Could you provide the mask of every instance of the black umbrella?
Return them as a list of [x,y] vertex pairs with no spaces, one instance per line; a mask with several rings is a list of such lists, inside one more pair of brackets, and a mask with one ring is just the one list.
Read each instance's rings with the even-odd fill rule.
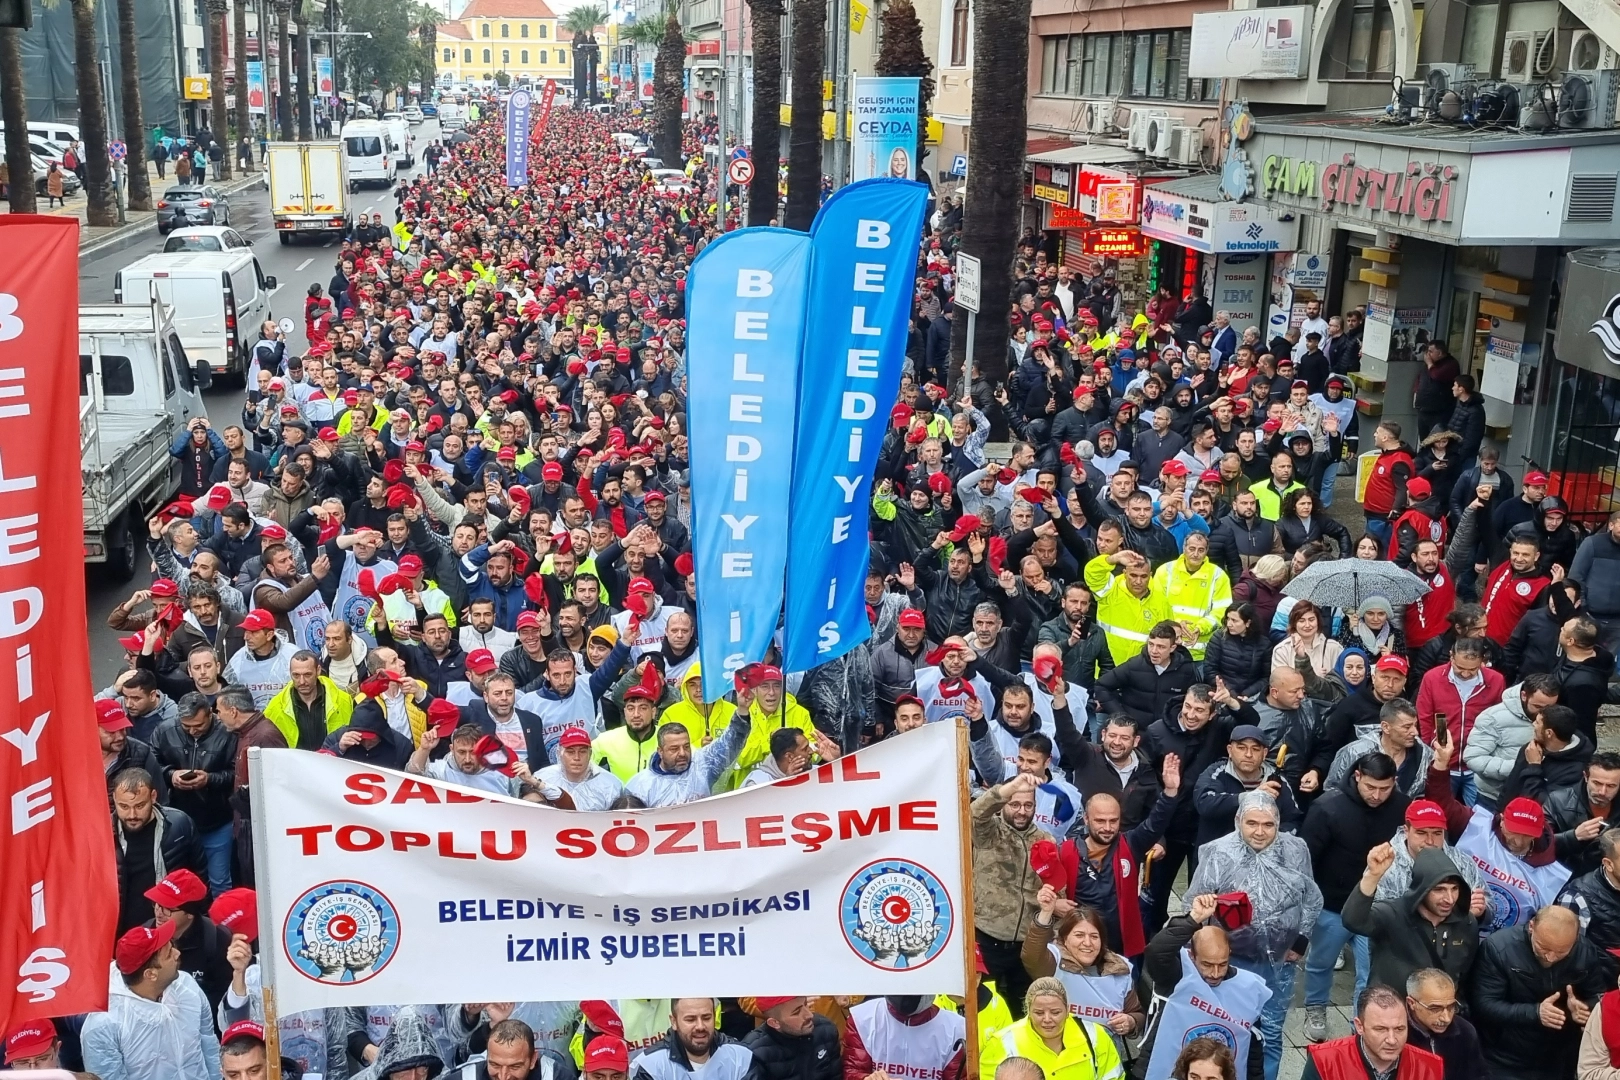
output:
[[463,130],[458,130],[445,138],[446,145],[458,145],[472,140],[472,136]]

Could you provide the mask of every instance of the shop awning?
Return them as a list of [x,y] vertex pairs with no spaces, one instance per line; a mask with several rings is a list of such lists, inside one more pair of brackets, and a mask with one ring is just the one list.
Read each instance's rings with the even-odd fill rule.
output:
[[1105,144],[1087,144],[1046,151],[1028,156],[1026,160],[1032,164],[1075,165],[1089,164],[1104,165],[1123,164],[1142,160],[1142,154],[1124,147]]
[[1220,189],[1221,177],[1218,173],[1196,175],[1174,179],[1153,185],[1152,190],[1186,197],[1193,200],[1206,201],[1221,201]]

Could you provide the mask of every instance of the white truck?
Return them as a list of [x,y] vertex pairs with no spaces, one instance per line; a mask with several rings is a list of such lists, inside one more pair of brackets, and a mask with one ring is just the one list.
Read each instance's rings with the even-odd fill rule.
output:
[[268,145],[270,205],[275,228],[283,245],[289,245],[296,234],[344,234],[351,225],[350,189],[347,159],[340,140],[317,142],[273,142]]
[[80,430],[85,563],[99,564],[107,579],[126,582],[136,571],[147,533],[146,521],[169,501],[179,482],[179,463],[170,453],[171,446],[195,419],[207,417],[201,392],[211,384],[212,373],[206,361],[189,362],[168,310],[154,294],[147,305],[88,305],[79,307],[80,367]]

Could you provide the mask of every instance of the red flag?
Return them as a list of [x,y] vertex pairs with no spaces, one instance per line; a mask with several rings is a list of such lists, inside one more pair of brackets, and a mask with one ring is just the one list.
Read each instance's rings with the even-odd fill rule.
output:
[[556,83],[554,79],[548,79],[543,88],[539,113],[536,123],[536,131],[542,135],[546,130],[556,91]]
[[118,904],[111,833],[90,682],[81,533],[78,519],[49,505],[80,487],[74,418],[78,408],[78,224],[69,218],[12,215],[0,218],[0,247],[13,255],[0,263],[0,507],[0,790],[0,1031],[24,1021],[105,1009]]

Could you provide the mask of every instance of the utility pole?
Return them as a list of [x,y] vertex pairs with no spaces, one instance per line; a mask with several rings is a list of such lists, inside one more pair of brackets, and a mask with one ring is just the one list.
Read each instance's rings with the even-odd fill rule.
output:
[[849,107],[850,27],[850,0],[832,0],[834,8],[833,33],[835,132],[833,155],[833,185],[834,191],[846,183],[848,173],[849,151],[848,113]]
[[717,94],[718,142],[715,170],[717,190],[717,224],[721,232],[725,232],[728,206],[728,179],[727,170],[729,163],[727,145],[728,119],[728,87],[727,52],[728,36],[724,24],[724,11],[722,7],[722,27],[720,31],[720,74]]

